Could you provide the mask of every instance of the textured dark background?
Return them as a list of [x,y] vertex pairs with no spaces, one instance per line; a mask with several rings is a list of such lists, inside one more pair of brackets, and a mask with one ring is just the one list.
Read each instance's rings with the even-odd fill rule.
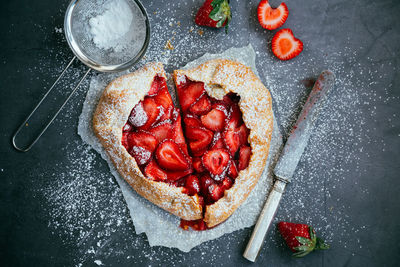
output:
[[[10,144],[11,136],[19,124],[44,93],[46,88],[55,78],[72,56],[63,35],[56,32],[54,27],[62,27],[64,13],[69,1],[62,0],[18,1],[1,1],[0,8],[0,167],[0,266],[69,266],[81,263],[85,266],[94,264],[94,259],[100,259],[106,266],[149,265],[251,265],[241,256],[252,229],[245,229],[206,243],[187,253],[160,247],[149,247],[145,235],[136,235],[132,224],[125,220],[120,229],[113,233],[109,245],[119,249],[117,253],[82,256],[83,247],[61,231],[49,227],[50,216],[44,196],[38,192],[49,183],[50,174],[73,168],[73,163],[65,157],[66,150],[72,150],[82,142],[77,133],[77,123],[87,87],[86,82],[67,106],[68,116],[57,119],[38,143],[29,153],[17,153]],[[301,56],[306,57],[319,49],[324,49],[328,52],[340,51],[345,47],[357,52],[356,63],[346,66],[349,70],[358,63],[368,69],[371,62],[383,64],[378,73],[386,74],[386,78],[368,87],[374,98],[393,99],[375,103],[375,118],[367,119],[363,128],[374,142],[365,143],[363,152],[359,152],[358,167],[353,169],[351,164],[347,164],[344,178],[340,184],[330,184],[335,198],[340,199],[340,205],[333,201],[330,205],[337,206],[347,222],[344,227],[331,227],[331,250],[312,254],[303,259],[293,259],[275,231],[270,232],[257,263],[261,266],[397,266],[400,259],[399,231],[400,191],[399,173],[400,169],[400,122],[399,118],[400,74],[400,1],[339,1],[288,1],[291,14],[286,26],[292,28],[308,46]],[[269,32],[262,38],[256,32],[260,31],[255,19],[255,7],[259,1],[232,1],[234,17],[230,31],[236,33],[232,39],[216,31],[212,32],[214,39],[210,38],[207,42],[214,42],[219,51],[224,47],[248,45],[249,40],[258,51],[265,51],[266,41],[273,37]],[[154,11],[177,7],[180,21],[191,24],[192,12],[199,6],[201,1],[178,1],[171,8],[171,1],[146,1],[142,2],[152,17],[152,25],[161,25],[168,17],[167,10],[154,17]],[[188,46],[184,61],[193,59],[210,50],[209,46],[196,46],[195,50]],[[107,165],[97,156],[93,175],[109,176]],[[289,207],[297,205],[284,200],[277,215],[281,219],[290,219]],[[304,183],[304,190],[317,196],[319,189]],[[162,51],[162,47],[153,34],[151,49]],[[115,184],[107,189],[118,192],[121,208],[125,203]],[[330,222],[312,220],[322,227]],[[316,217],[305,209],[305,217]],[[75,70],[82,73],[83,68],[77,64]],[[361,193],[359,187],[369,192],[366,196]],[[123,216],[127,219],[129,215],[125,208]],[[366,106],[363,112],[368,113],[371,107]],[[293,194],[289,185],[287,196]],[[263,68],[262,56],[258,67]],[[361,79],[356,72],[354,80]],[[99,203],[99,208],[108,203]],[[326,169],[335,166],[334,162]],[[276,6],[279,1],[272,1]],[[175,63],[181,58],[174,58]]]

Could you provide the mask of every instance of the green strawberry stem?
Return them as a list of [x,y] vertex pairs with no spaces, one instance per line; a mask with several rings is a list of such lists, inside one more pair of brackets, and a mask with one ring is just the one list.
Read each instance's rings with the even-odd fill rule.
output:
[[297,241],[302,245],[294,248],[297,252],[296,252],[292,255],[295,257],[302,257],[308,254],[312,251],[317,250],[325,250],[329,248],[329,245],[324,243],[323,239],[316,237],[314,229],[310,226],[309,225],[309,229],[310,239],[304,237],[298,236],[294,237],[298,240]]
[[215,0],[210,4],[213,8],[213,9],[209,15],[209,18],[213,20],[218,22],[216,26],[219,28],[223,26],[225,22],[225,32],[228,33],[228,25],[231,20],[231,12],[229,4],[229,0]]

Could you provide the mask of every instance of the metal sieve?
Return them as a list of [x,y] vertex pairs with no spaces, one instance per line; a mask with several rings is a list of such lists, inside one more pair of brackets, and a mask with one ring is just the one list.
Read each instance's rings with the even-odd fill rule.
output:
[[[147,49],[150,39],[150,26],[147,13],[143,6],[139,0],[124,0],[130,7],[137,24],[135,29],[129,33],[127,38],[128,42],[126,46],[116,52],[114,49],[102,49],[96,46],[90,33],[89,19],[100,15],[103,10],[99,7],[107,2],[107,0],[72,0],[66,11],[64,19],[64,30],[65,36],[70,48],[75,55],[32,111],[22,123],[12,137],[12,143],[15,149],[24,152],[29,151],[47,129],[57,116],[65,105],[76,91],[89,73],[93,69],[100,72],[117,72],[125,70],[131,67],[143,57]],[[16,138],[20,132],[56,85],[75,60],[78,59],[84,64],[89,67],[85,73],[60,107],[29,145],[23,148],[19,147],[16,143]]]

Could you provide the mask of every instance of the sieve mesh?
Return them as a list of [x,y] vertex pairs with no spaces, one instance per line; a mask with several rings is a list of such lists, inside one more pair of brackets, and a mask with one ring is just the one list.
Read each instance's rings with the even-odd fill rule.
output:
[[72,11],[71,16],[71,28],[70,33],[75,41],[81,53],[91,61],[95,62],[98,65],[106,66],[109,65],[120,65],[131,61],[138,55],[145,45],[147,31],[146,18],[136,2],[132,0],[120,0],[125,2],[131,8],[133,19],[129,23],[131,24],[128,32],[117,41],[121,48],[116,51],[112,48],[108,49],[99,48],[93,41],[93,37],[90,31],[90,26],[89,22],[91,18],[101,15],[106,11],[107,5],[116,0],[79,0]]

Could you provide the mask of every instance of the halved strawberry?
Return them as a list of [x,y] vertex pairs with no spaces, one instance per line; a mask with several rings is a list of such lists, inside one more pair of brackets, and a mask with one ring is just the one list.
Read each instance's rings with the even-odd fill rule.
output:
[[133,131],[133,126],[128,122],[124,125],[123,130],[123,132],[128,132]]
[[152,83],[151,87],[148,93],[149,96],[157,94],[158,90],[159,90],[163,83],[165,83],[165,79],[164,78],[157,75],[154,79]]
[[145,168],[144,171],[147,177],[152,180],[159,181],[166,181],[167,179],[167,175],[157,164],[153,159]]
[[158,117],[157,121],[166,121],[171,119],[174,108],[173,106],[170,107],[166,109],[162,106],[159,106],[160,111],[159,118]]
[[225,148],[224,142],[222,138],[221,139],[221,134],[220,132],[216,132],[214,135],[211,148],[212,149]]
[[234,156],[240,145],[240,141],[239,136],[235,130],[228,130],[224,132],[224,141],[232,156]]
[[238,176],[238,172],[236,164],[234,160],[232,160],[231,159],[230,164],[228,171],[228,176],[234,179]]
[[225,125],[225,120],[226,116],[224,112],[219,109],[215,108],[213,109],[205,115],[201,116],[201,121],[205,127],[213,131],[219,131],[223,129]]
[[214,149],[208,151],[204,154],[202,158],[203,164],[208,171],[214,176],[218,176],[224,172],[229,162],[230,158],[230,157],[228,153],[225,149]]
[[203,196],[207,196],[208,192],[208,187],[213,184],[215,184],[214,180],[207,174],[200,176],[200,189],[202,193]]
[[[142,126],[139,126],[139,129],[144,130],[146,130],[150,128],[156,121],[158,117],[160,111],[157,107],[157,105],[154,100],[154,99],[150,97],[146,97],[143,101],[142,103],[143,105],[143,109],[147,115],[148,119]],[[136,124],[131,123],[134,125]]]
[[186,146],[185,139],[183,133],[182,127],[181,124],[181,117],[179,112],[175,121],[172,125],[172,130],[169,136],[174,141],[179,145],[185,145],[186,148]]
[[121,144],[127,149],[129,148],[128,141],[128,137],[130,133],[128,132],[124,132],[122,133]]
[[222,185],[213,184],[209,186],[208,189],[209,193],[208,191],[210,197],[214,202],[217,201],[224,196],[224,189]]
[[237,130],[238,131],[236,131],[239,137],[240,146],[241,145],[243,145],[247,143],[248,141],[249,129],[244,125],[246,124],[242,124]]
[[176,143],[168,139],[159,145],[156,151],[156,158],[159,165],[163,168],[167,170],[176,171],[181,171],[189,169],[190,165],[187,159]]
[[242,122],[242,114],[238,105],[236,104],[235,104],[231,106],[230,115],[229,113],[229,118],[227,126],[228,129],[235,130]]
[[199,128],[197,127],[202,127],[202,125],[201,121],[197,118],[193,116],[188,114],[189,115],[186,115],[184,119],[184,123],[186,127],[194,127]]
[[251,154],[251,148],[248,146],[241,146],[239,152],[239,156],[238,169],[241,170],[245,169],[248,167]]
[[164,87],[161,87],[157,95],[155,96],[154,97],[154,101],[159,105],[163,106],[165,110],[170,109],[168,108],[173,107],[173,102],[168,90],[166,86],[162,86]]
[[194,195],[200,192],[200,183],[198,177],[194,175],[191,175],[186,178],[185,187],[188,191],[189,196],[190,195]]
[[151,158],[152,153],[148,150],[147,149],[140,146],[133,146],[130,152],[130,153],[135,159],[138,165],[143,165],[149,162]]
[[209,98],[205,92],[202,97],[201,97],[190,107],[189,111],[194,114],[197,115],[202,115],[207,113],[211,108],[211,103]]
[[141,102],[139,102],[132,110],[130,115],[128,119],[129,123],[135,127],[140,127],[144,125],[147,121],[149,117],[143,107],[143,103]]
[[293,33],[291,29],[280,29],[275,35],[272,40],[272,51],[276,57],[277,57],[282,60],[287,60],[291,59],[295,57],[301,53],[303,49],[303,45],[302,41],[294,37]]
[[165,171],[167,174],[167,180],[171,182],[177,181],[178,180],[192,173],[193,171],[193,169],[191,167],[183,171]]
[[137,146],[142,147],[152,152],[154,151],[158,144],[158,142],[156,138],[151,134],[146,132],[140,131],[139,132],[131,133],[128,137],[128,143],[129,147]]
[[194,155],[198,155],[198,153],[203,152],[207,149],[209,144],[211,143],[213,136],[213,132],[204,128],[201,128],[187,127],[186,132],[186,137],[192,142],[189,142],[189,146],[191,150]]
[[178,88],[178,92],[180,104],[182,108],[182,111],[185,112],[189,109],[192,104],[196,102],[196,101],[205,91],[204,87],[204,83],[200,82],[189,82],[187,85],[181,88]]
[[263,0],[259,3],[257,11],[258,20],[261,26],[266,29],[271,30],[272,30],[276,29],[280,27],[285,23],[289,13],[287,6],[283,1],[277,8],[273,8],[269,5],[268,0]]
[[201,157],[194,157],[193,160],[193,167],[196,171],[200,173],[205,171],[207,169],[205,169],[203,164],[202,161]]
[[227,190],[231,188],[233,184],[233,181],[228,177],[227,177],[223,180],[222,184],[222,188],[223,186],[224,190]]
[[165,140],[168,136],[169,135],[172,128],[172,125],[167,121],[163,122],[162,122],[156,125],[148,131],[157,139],[158,142],[161,142]]

